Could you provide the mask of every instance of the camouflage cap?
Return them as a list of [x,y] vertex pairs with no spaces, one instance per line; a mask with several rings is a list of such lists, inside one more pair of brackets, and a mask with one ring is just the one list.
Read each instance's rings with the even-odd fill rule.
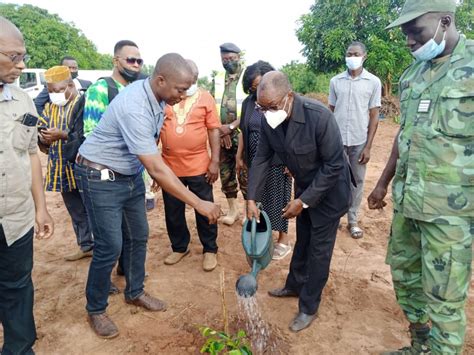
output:
[[401,12],[399,18],[385,28],[388,29],[395,27],[400,26],[417,18],[429,12],[455,12],[456,8],[456,0],[406,0]]
[[220,46],[220,51],[223,52],[227,52],[240,54],[241,51],[239,47],[232,43],[228,42],[221,45]]

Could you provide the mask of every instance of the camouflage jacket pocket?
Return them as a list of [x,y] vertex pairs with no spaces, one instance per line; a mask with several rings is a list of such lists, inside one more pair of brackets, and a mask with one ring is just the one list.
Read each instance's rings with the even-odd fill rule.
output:
[[435,111],[433,119],[433,128],[437,131],[447,136],[461,138],[474,137],[474,121],[473,117],[474,113],[474,86],[460,84],[459,87],[447,87],[441,92],[436,111]]
[[469,217],[474,215],[474,183],[469,181],[472,177],[470,178],[466,176],[464,181],[459,184],[450,184],[426,180],[423,197],[423,212],[431,215],[448,216]]

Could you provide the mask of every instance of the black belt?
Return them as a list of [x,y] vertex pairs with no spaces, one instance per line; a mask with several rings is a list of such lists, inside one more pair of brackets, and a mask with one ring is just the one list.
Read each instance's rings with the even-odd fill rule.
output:
[[104,165],[93,162],[83,157],[79,154],[78,154],[76,159],[76,163],[93,169],[99,171],[101,171],[105,169],[109,170],[110,174],[116,177],[130,177],[130,175],[125,175],[117,172]]

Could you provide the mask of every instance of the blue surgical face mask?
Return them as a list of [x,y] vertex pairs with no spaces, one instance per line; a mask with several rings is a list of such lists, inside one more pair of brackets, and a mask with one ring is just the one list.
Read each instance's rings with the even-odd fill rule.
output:
[[446,45],[445,36],[446,38],[446,32],[444,32],[443,38],[440,44],[436,43],[435,38],[437,34],[440,27],[441,21],[440,19],[434,36],[427,42],[422,46],[415,51],[411,53],[417,61],[428,61],[435,58],[441,54],[444,50]]

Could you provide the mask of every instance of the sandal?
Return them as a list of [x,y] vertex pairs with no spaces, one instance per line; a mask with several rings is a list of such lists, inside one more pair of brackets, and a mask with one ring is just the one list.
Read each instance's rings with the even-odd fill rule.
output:
[[274,247],[274,253],[272,259],[275,260],[280,260],[284,258],[291,252],[292,248],[290,244],[286,245],[287,244],[277,243],[276,243]]
[[356,225],[350,226],[349,224],[348,228],[350,232],[351,237],[355,239],[359,239],[363,237],[363,230],[357,226]]

